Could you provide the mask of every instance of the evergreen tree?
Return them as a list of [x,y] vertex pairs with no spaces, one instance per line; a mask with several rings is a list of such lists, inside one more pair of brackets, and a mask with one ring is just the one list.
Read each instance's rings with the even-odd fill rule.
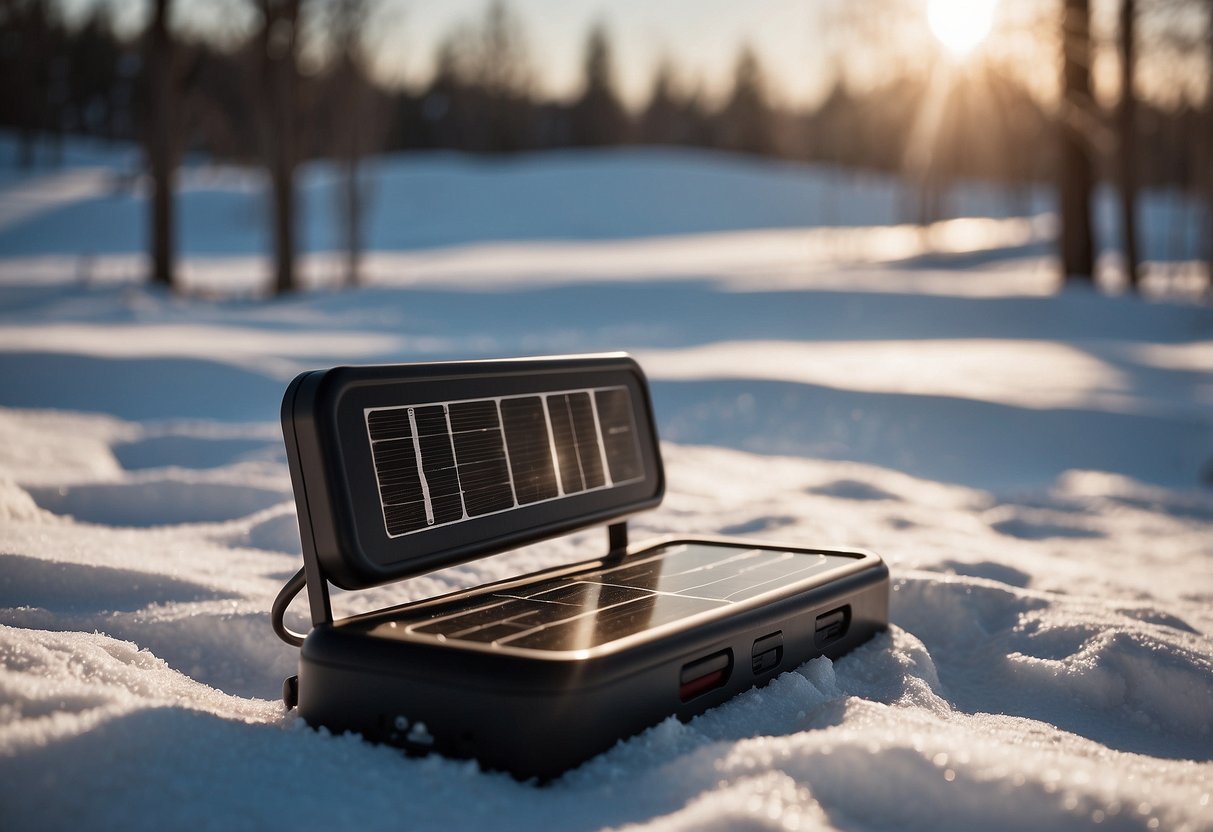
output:
[[652,144],[676,144],[686,140],[686,132],[682,123],[683,107],[677,92],[674,66],[670,60],[664,58],[656,68],[648,103],[640,119],[639,130],[641,142]]
[[772,108],[768,102],[765,78],[760,62],[753,48],[747,44],[740,51],[735,65],[733,89],[727,103],[718,116],[721,146],[726,149],[748,153],[765,154],[774,152],[775,148]]
[[603,24],[596,24],[591,30],[587,39],[583,66],[584,84],[582,93],[571,109],[571,139],[573,144],[582,146],[619,144],[625,140],[628,127],[628,119],[615,88],[612,48]]

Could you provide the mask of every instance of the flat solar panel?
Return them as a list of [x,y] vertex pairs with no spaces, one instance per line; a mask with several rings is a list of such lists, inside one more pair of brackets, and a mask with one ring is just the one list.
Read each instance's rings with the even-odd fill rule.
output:
[[364,411],[386,531],[393,538],[518,507],[627,484],[642,479],[645,473],[636,434],[630,393],[627,387],[605,387],[534,394],[371,408]]
[[575,573],[409,610],[395,610],[389,620],[369,623],[370,633],[390,638],[411,635],[490,646],[552,651],[587,649],[745,601],[773,595],[797,581],[854,563],[854,559],[841,555],[682,542],[636,555],[616,565],[597,566]]

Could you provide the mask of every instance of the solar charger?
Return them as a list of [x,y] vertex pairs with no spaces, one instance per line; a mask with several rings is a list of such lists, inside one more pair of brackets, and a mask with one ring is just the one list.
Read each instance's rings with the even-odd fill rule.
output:
[[[704,537],[677,537],[629,546],[625,518],[662,501],[664,476],[647,383],[638,365],[623,353],[590,356],[353,367],[303,373],[289,385],[282,404],[282,424],[299,521],[304,566],[281,592],[272,609],[275,632],[301,649],[298,676],[286,680],[283,699],[311,725],[350,731],[415,752],[477,759],[486,767],[545,781],[672,714],[684,720],[820,655],[837,657],[887,626],[888,571],[875,553]],[[607,548],[600,558],[334,621],[328,585],[360,591],[598,524],[608,525]],[[282,620],[288,604],[306,585],[312,628],[306,636],[288,630]]]

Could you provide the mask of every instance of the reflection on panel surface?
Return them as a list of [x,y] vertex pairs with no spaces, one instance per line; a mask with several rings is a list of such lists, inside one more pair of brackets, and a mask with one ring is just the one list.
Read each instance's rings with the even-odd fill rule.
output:
[[408,634],[481,644],[555,651],[587,649],[737,603],[775,594],[793,583],[855,562],[853,558],[839,555],[692,543],[660,547],[609,566],[600,566],[560,577],[540,579],[524,585],[395,613],[390,622],[377,621],[369,625],[371,634],[396,638]]

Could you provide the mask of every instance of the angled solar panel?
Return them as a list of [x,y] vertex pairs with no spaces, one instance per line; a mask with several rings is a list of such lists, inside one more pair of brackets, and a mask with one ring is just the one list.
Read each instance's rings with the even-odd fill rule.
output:
[[394,538],[524,506],[633,483],[645,476],[633,418],[633,408],[628,387],[614,386],[536,394],[367,408],[364,412],[386,532]]
[[[330,368],[302,373],[283,397],[282,426],[298,515],[304,566],[273,603],[273,627],[288,643],[301,645],[299,676],[284,686],[284,699],[310,723],[421,751],[475,758],[523,777],[549,778],[674,713],[684,719],[820,654],[835,656],[868,638],[887,622],[888,572],[876,555],[697,538],[627,545],[626,517],[659,504],[666,487],[653,409],[643,372],[626,354]],[[610,524],[606,555],[434,598],[334,620],[328,585],[358,591],[600,524]],[[287,630],[283,618],[292,597],[306,584],[313,629],[307,636]]]
[[306,373],[295,380],[284,397],[283,418],[307,552],[314,552],[319,568],[332,583],[347,589],[367,587],[422,573],[596,523],[607,523],[660,503],[664,479],[645,379],[633,360],[619,354],[499,361],[344,367]]

